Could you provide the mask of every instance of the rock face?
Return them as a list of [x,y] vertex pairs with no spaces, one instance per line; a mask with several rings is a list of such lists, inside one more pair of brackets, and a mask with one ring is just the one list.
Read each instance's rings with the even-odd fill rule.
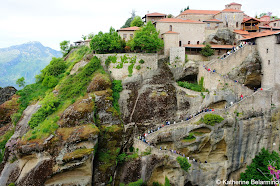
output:
[[[6,146],[3,166],[1,170],[0,183],[4,185],[11,183],[22,185],[112,185],[128,184],[141,179],[149,185],[156,183],[164,184],[166,176],[170,181],[171,185],[216,185],[216,180],[231,179],[238,180],[240,174],[262,148],[278,151],[279,143],[280,113],[278,109],[272,110],[269,100],[270,96],[269,90],[253,92],[242,100],[239,99],[239,89],[233,90],[234,86],[219,86],[211,92],[197,92],[177,86],[176,80],[197,81],[197,75],[202,66],[200,62],[175,62],[170,64],[166,58],[160,58],[152,69],[136,71],[130,76],[125,76],[126,69],[122,69],[121,76],[100,69],[93,74],[82,94],[65,103],[57,114],[57,128],[47,135],[40,138],[32,138],[34,130],[30,129],[28,123],[32,115],[40,109],[40,103],[28,106],[15,129],[15,132]],[[258,53],[253,53],[237,68],[233,69],[229,74],[230,78],[236,79],[249,87],[258,86],[261,69]],[[15,111],[12,106],[17,106],[14,98],[0,106],[0,112],[10,112],[9,116],[0,117],[3,127],[7,125],[12,126],[10,117]],[[215,110],[210,114],[216,114],[224,118],[222,122],[209,125],[203,119],[207,113],[196,114],[198,110],[207,107]],[[227,44],[234,38],[228,30],[220,30],[214,40],[221,44]],[[176,159],[182,156],[169,150],[173,149],[189,158],[191,166],[189,170],[185,171]],[[82,68],[93,55],[91,54],[76,64],[69,76],[74,76],[80,73]],[[162,128],[146,136],[147,144],[136,138],[152,129],[157,129],[164,124],[166,120],[171,121],[171,125]],[[112,77],[121,77],[123,90],[119,93],[114,90],[116,82],[112,82]],[[220,80],[212,77],[210,71],[209,79],[203,83],[221,84]],[[112,69],[116,73],[118,69],[110,66],[105,70]],[[54,95],[60,95],[59,86]],[[115,98],[119,96],[118,107]],[[191,114],[193,119],[185,120]]]
[[261,69],[261,64],[262,62],[260,57],[257,51],[255,50],[254,52],[249,54],[247,57],[238,68],[235,68],[228,74],[229,78],[236,80],[240,81],[239,82],[252,89],[261,87],[261,82],[262,76]]
[[229,45],[233,45],[235,40],[235,33],[234,33],[229,29],[219,29],[216,33],[212,34],[210,34],[206,40],[206,42],[211,43],[209,44],[214,44]]
[[0,105],[11,98],[16,92],[17,91],[14,87],[8,86],[9,87],[1,88],[0,86]]

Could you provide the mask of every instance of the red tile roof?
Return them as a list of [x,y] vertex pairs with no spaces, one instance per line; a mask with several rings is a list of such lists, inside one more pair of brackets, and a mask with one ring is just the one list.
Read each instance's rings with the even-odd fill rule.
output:
[[270,22],[280,21],[280,19],[275,19],[277,20],[271,20]]
[[220,12],[238,12],[243,13],[243,11],[234,9],[225,9]]
[[265,17],[269,17],[271,16],[265,15],[264,15],[260,18]]
[[263,37],[273,35],[279,33],[279,31],[275,31],[265,30],[267,31],[257,32],[252,32],[248,35],[244,36],[245,37],[239,40],[247,40],[249,39]]
[[116,31],[133,31],[138,30],[141,28],[139,27],[135,26],[133,27],[121,28],[118,30]]
[[220,12],[219,10],[193,10],[187,9],[189,10],[186,10],[179,15],[195,14],[209,14],[214,15]]
[[204,22],[223,22],[221,20],[215,19],[212,19],[203,21]]
[[200,23],[205,24],[203,22],[191,20],[185,20],[177,18],[163,18],[165,19],[161,19],[156,22],[173,22],[188,23]]
[[[211,45],[211,48],[216,49],[232,49],[234,45]],[[188,45],[184,45],[184,47],[191,48],[201,48],[205,47],[205,45],[201,45],[187,44]]]
[[244,18],[242,23],[246,22],[252,19],[256,21],[261,22],[260,19],[255,18],[251,17],[247,18]]
[[242,5],[234,2],[232,3],[228,4],[230,5]]
[[178,32],[170,31],[166,32],[163,34],[180,34]]
[[234,30],[235,33],[242,35],[249,35],[249,32],[248,31],[240,30]]
[[155,13],[150,13],[145,15],[151,17],[153,16],[158,17],[162,16],[166,16],[166,14],[165,14],[154,12]]

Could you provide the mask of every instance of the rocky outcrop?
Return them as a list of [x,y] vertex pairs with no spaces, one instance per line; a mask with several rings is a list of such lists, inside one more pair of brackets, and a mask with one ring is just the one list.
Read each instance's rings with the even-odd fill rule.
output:
[[216,33],[212,34],[210,34],[206,40],[206,42],[212,44],[229,45],[233,45],[235,41],[235,33],[234,33],[229,29],[218,29]]
[[11,98],[16,92],[17,90],[13,87],[10,86],[2,88],[0,86],[0,105]]
[[[237,179],[240,172],[251,162],[254,157],[263,147],[278,151],[279,143],[279,112],[270,110],[270,91],[266,90],[254,93],[246,87],[250,91],[241,102],[238,97],[242,89],[234,89],[237,85],[228,86],[219,81],[223,77],[218,74],[211,77],[204,75],[205,81],[211,86],[212,78],[218,76],[216,80],[219,85],[216,89],[210,89],[210,92],[196,92],[180,87],[176,84],[176,80],[196,81],[198,72],[202,65],[194,62],[184,62],[168,64],[166,57],[161,59],[152,68],[148,67],[146,71],[141,67],[141,72],[135,70],[130,77],[126,75],[127,68],[122,69],[123,75],[116,75],[118,68],[111,67],[104,70],[113,70],[111,74],[105,72],[101,69],[95,72],[92,79],[87,79],[88,86],[84,89],[79,97],[71,98],[64,102],[59,111],[48,117],[46,121],[57,122],[52,132],[44,134],[39,138],[33,137],[33,133],[37,135],[41,131],[30,129],[28,123],[31,117],[40,107],[39,103],[27,107],[15,129],[15,133],[6,147],[5,156],[5,165],[0,177],[0,183],[6,185],[13,182],[20,185],[114,185],[127,184],[141,179],[150,186],[155,182],[164,184],[166,176],[170,181],[172,185],[216,185],[215,180],[232,178]],[[242,65],[234,70],[245,71],[242,75],[234,71],[228,75],[238,78],[248,86],[255,83],[251,74],[260,73],[260,61],[255,53],[246,59]],[[202,119],[207,113],[200,114],[193,119],[186,121],[186,117],[205,107],[215,108],[215,113],[223,117],[224,121],[214,125],[206,125]],[[191,159],[195,159],[199,162],[189,161],[192,167],[186,172],[175,159],[180,155],[172,153],[169,149],[181,152]],[[229,31],[218,31],[215,41],[220,44],[227,44],[234,38]],[[151,129],[156,129],[163,124],[167,120],[173,124],[148,135],[146,139],[152,146],[135,138]],[[123,90],[120,94],[119,108],[115,100],[119,95],[113,88],[112,77],[121,77]],[[70,77],[79,74],[79,69],[87,63],[93,55],[87,56],[73,68]],[[7,119],[0,116],[2,123],[12,123]],[[54,94],[60,96],[59,83]],[[230,107],[230,101],[235,104]],[[54,115],[55,120],[49,119]],[[260,109],[260,104],[265,110]]]
[[237,80],[239,82],[252,89],[261,87],[262,72],[262,68],[261,64],[262,62],[260,57],[257,51],[255,50],[254,52],[249,54],[246,58],[241,64],[241,65],[236,68],[233,69],[228,75],[230,79]]

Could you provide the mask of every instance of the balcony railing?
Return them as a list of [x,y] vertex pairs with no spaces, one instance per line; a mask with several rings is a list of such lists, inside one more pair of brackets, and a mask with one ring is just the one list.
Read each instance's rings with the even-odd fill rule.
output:
[[257,26],[245,26],[245,30],[258,30],[260,28]]

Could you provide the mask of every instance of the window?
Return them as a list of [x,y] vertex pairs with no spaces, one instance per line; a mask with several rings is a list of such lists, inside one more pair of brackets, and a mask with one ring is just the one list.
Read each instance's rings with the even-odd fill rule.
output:
[[126,39],[127,38],[127,34],[123,34],[123,38]]
[[226,27],[228,27],[228,22],[226,22]]
[[276,27],[276,23],[274,23],[274,27]]
[[207,27],[210,27],[210,23],[207,23]]
[[238,28],[239,24],[238,26],[238,22],[236,22],[236,28]]
[[270,60],[268,60],[268,65],[270,65]]
[[199,44],[199,41],[197,41],[197,44]]
[[216,27],[219,27],[219,23],[216,23]]
[[134,38],[133,37],[133,34],[130,34],[130,39]]
[[267,49],[266,53],[268,53],[269,49]]
[[182,42],[180,40],[179,42],[179,47],[183,46],[182,45]]
[[190,41],[188,41],[188,44],[190,44]]
[[172,31],[172,25],[169,26],[169,31]]

